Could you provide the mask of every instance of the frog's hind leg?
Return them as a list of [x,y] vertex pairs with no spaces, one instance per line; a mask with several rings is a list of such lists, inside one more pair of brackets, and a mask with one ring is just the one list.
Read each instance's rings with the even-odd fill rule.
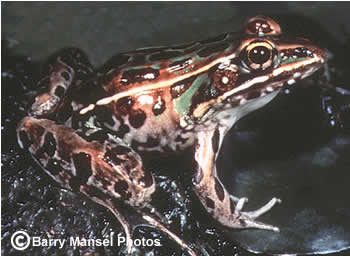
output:
[[212,131],[203,131],[198,134],[198,139],[195,152],[194,166],[195,170],[194,183],[194,189],[196,194],[207,211],[218,221],[225,226],[233,228],[255,228],[275,231],[279,231],[279,228],[254,220],[271,209],[276,203],[280,203],[282,200],[273,197],[268,203],[255,211],[249,212],[245,212],[241,211],[248,198],[237,198],[229,194],[218,178],[216,171],[215,161],[217,157],[224,135],[226,131],[225,127],[217,127]]
[[[131,241],[131,232],[130,227],[127,221],[114,205],[112,199],[118,199],[136,208],[141,207],[151,200],[151,196],[155,189],[154,181],[151,174],[144,172],[140,156],[130,148],[118,140],[106,141],[103,144],[96,141],[87,141],[76,133],[74,129],[61,125],[56,124],[55,122],[47,119],[39,119],[32,117],[26,117],[21,121],[17,130],[17,134],[19,145],[30,152],[33,157],[44,170],[50,176],[62,186],[74,192],[81,192],[89,198],[109,209],[116,217],[123,227],[127,241]],[[128,253],[131,253],[132,244],[128,243],[127,246]]]
[[29,111],[29,115],[39,117],[47,117],[57,112],[57,110],[63,106],[66,107],[70,105],[65,102],[68,91],[73,89],[79,85],[83,81],[93,74],[93,68],[85,54],[80,50],[76,48],[65,48],[51,56],[43,66],[43,79],[39,80],[38,87],[42,89],[40,94],[36,96],[34,102]]
[[[124,230],[127,241],[127,250],[129,254],[132,252],[132,243],[130,243],[132,236],[130,226],[127,220],[120,212],[114,204],[113,199],[118,199],[134,207],[151,226],[163,232],[188,252],[192,256],[196,255],[192,249],[180,238],[168,229],[159,221],[151,216],[156,215],[160,220],[160,214],[156,212],[150,204],[151,196],[155,189],[155,183],[152,174],[144,171],[141,157],[129,147],[118,139],[108,140],[103,143],[95,141],[87,141],[76,133],[74,129],[61,125],[56,124],[55,122],[47,119],[39,119],[32,117],[26,117],[21,122],[17,130],[18,141],[21,147],[30,151],[34,158],[45,171],[62,186],[75,192],[80,192],[99,204],[109,209],[115,216],[121,224]],[[146,213],[145,207],[149,209],[151,214]]]

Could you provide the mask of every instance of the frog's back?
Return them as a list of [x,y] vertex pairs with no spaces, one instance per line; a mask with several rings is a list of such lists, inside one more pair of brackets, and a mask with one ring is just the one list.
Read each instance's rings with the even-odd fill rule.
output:
[[[201,69],[204,73],[216,59],[232,54],[237,46],[233,37],[233,33],[227,33],[211,39],[187,44],[167,47],[158,47],[144,48],[119,54],[108,61],[101,70],[104,77],[103,87],[109,96],[121,93],[121,97],[128,95],[129,96],[142,90],[153,90],[159,88],[163,88],[177,81],[183,80],[197,74]],[[134,90],[136,86],[138,89]]]

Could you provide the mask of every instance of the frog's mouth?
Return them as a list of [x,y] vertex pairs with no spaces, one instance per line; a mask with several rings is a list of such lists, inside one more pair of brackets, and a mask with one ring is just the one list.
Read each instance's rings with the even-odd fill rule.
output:
[[269,94],[280,90],[281,88],[295,84],[299,81],[304,79],[308,77],[318,70],[322,65],[316,65],[305,68],[304,66],[302,71],[298,71],[298,69],[291,71],[284,71],[276,76],[267,75],[261,76],[254,78],[239,86],[241,90],[236,91],[232,90],[226,93],[223,98],[223,102],[233,102],[237,103],[237,100],[241,105],[246,102],[263,97]]

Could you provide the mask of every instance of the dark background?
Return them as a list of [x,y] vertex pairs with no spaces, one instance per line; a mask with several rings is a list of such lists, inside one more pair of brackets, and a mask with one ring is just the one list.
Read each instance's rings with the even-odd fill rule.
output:
[[345,41],[350,29],[349,18],[349,10],[350,4],[346,2],[197,2],[141,2],[127,3],[107,2],[103,3],[85,2],[52,2],[18,3],[4,2],[2,6],[2,32],[9,40],[12,47],[18,52],[31,57],[35,60],[42,60],[58,49],[68,46],[77,46],[88,53],[94,65],[100,65],[114,54],[146,46],[169,45],[201,39],[227,32],[240,30],[247,17],[258,14],[269,15],[289,23],[288,32],[292,26],[297,32],[303,32],[306,36],[313,33],[308,29],[317,24],[324,30],[320,30],[314,35],[326,40],[334,36],[341,42]]
[[[21,3],[2,2],[2,65],[12,71],[1,77],[12,83],[2,83],[2,105],[2,163],[2,230],[2,255],[18,255],[9,245],[8,240],[14,230],[23,229],[34,235],[50,234],[54,237],[62,237],[70,235],[101,238],[101,234],[108,236],[110,230],[118,231],[118,224],[106,210],[83,198],[61,189],[34,164],[28,155],[19,150],[15,140],[14,131],[17,122],[25,113],[25,106],[21,105],[19,95],[34,89],[39,69],[37,65],[58,49],[69,46],[79,47],[86,52],[95,66],[100,66],[116,53],[148,46],[168,45],[203,39],[230,31],[240,30],[244,21],[252,15],[261,14],[274,17],[288,33],[302,35],[330,50],[334,55],[339,68],[349,71],[350,3],[346,2],[187,2],[127,3],[107,2],[103,3],[85,2],[43,2]],[[174,228],[177,233],[183,235],[185,240],[192,241],[197,235],[211,255],[250,255],[226,239],[207,216],[197,213],[203,210],[190,192],[190,175],[179,174],[177,178],[172,177],[157,189],[172,197],[175,191],[185,190],[183,197],[186,203],[168,203],[168,199],[163,195],[155,195],[155,202],[166,208],[162,212],[168,212],[172,209],[178,209],[179,213],[175,214]],[[59,251],[55,248],[41,249],[32,249],[28,255],[84,255],[89,252],[97,252],[101,255],[119,255],[112,249],[90,248],[86,250],[67,248],[63,251]],[[167,255],[177,248],[170,241],[168,251],[154,252],[158,255]],[[156,237],[160,236],[146,229],[138,232],[140,236]],[[182,228],[178,225],[182,216],[188,217],[188,227]],[[169,185],[174,179],[179,185],[180,189]],[[155,169],[162,170],[162,162]],[[177,250],[174,255],[182,255]],[[24,57],[18,56],[29,56],[31,61]],[[157,180],[161,179],[156,171]],[[15,73],[15,79],[9,75]],[[19,80],[21,85],[17,88]]]

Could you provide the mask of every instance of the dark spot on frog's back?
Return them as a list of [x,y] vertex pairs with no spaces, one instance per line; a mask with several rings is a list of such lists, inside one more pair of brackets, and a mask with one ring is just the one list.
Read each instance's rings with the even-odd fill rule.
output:
[[131,111],[132,107],[134,104],[134,100],[129,96],[126,97],[120,98],[117,102],[115,108],[116,106],[116,111],[117,111],[122,114],[120,115],[125,115],[129,113]]
[[136,109],[138,110],[132,110],[130,113],[129,117],[129,121],[130,125],[134,127],[135,128],[139,128],[145,123],[146,117],[147,117],[145,112],[140,109]]
[[79,177],[81,181],[82,184],[86,183],[88,179],[92,174],[91,161],[91,156],[88,154],[81,152],[82,153],[74,154],[72,156],[74,164],[76,171],[76,177]]
[[159,100],[153,105],[152,110],[155,116],[162,114],[166,108],[165,103],[166,102],[162,99]]
[[146,80],[154,80],[158,78],[160,73],[159,74],[159,70],[151,68],[142,68],[140,69],[131,69],[124,71],[124,72],[120,81],[121,81],[122,84],[126,85],[136,83],[140,83]]
[[179,50],[164,50],[153,54],[150,56],[150,60],[153,61],[167,60],[171,58],[177,57],[183,54],[183,52]]
[[212,54],[215,53],[217,53],[223,51],[229,47],[230,45],[229,43],[225,42],[217,42],[219,43],[210,44],[207,46],[198,51],[198,56],[203,57],[207,57]]

